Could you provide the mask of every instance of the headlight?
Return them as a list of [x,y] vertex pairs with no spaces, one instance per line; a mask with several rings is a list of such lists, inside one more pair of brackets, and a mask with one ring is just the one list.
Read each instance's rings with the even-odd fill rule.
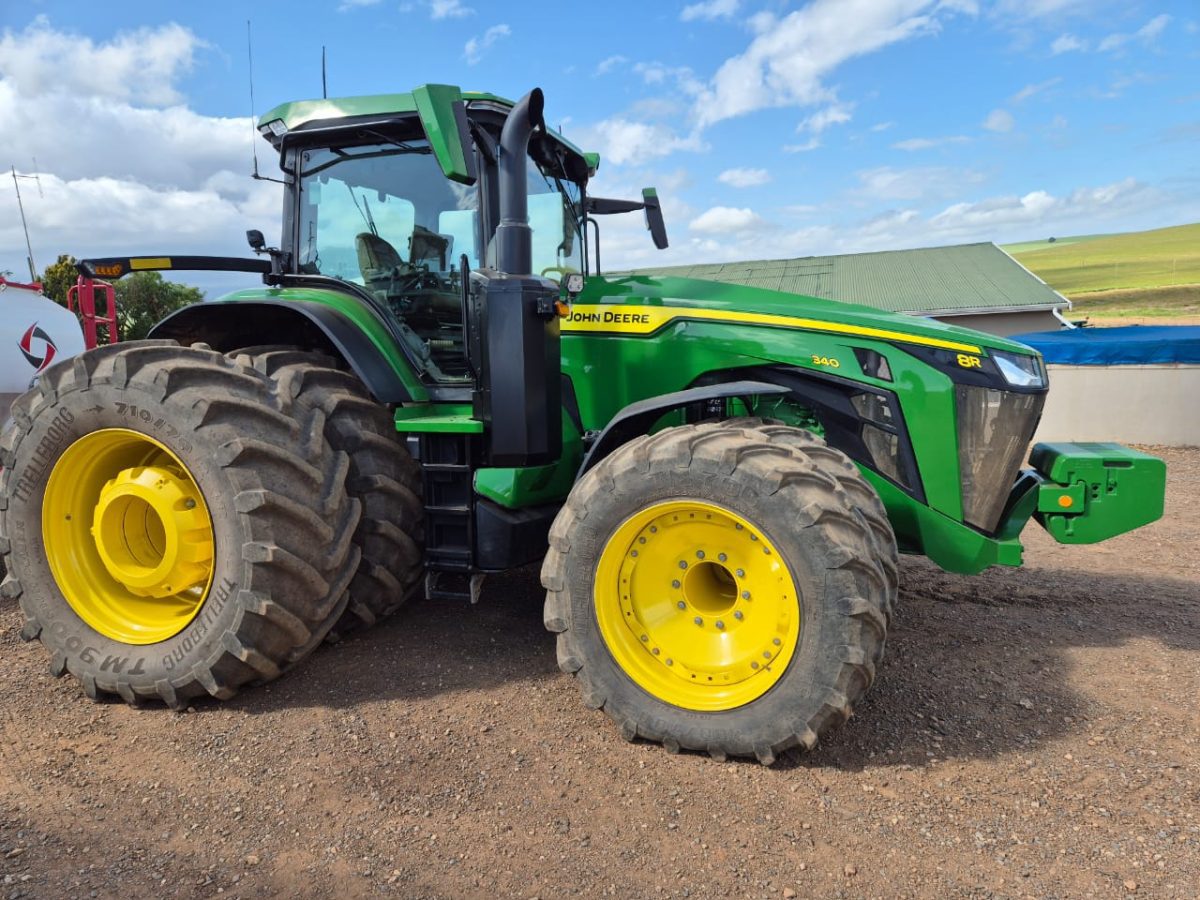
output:
[[995,531],[1009,494],[1038,422],[1045,398],[1045,393],[1018,393],[960,384],[955,388],[960,476],[962,480],[962,496],[965,521],[988,533]]
[[992,356],[1001,375],[1011,386],[1025,388],[1042,388],[1046,386],[1045,372],[1040,356],[1012,354],[993,350]]

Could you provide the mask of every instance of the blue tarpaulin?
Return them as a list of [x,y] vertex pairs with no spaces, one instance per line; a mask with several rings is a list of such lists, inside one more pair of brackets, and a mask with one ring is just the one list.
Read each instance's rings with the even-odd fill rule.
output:
[[1125,326],[1121,327],[1090,327],[1014,335],[1014,339],[1039,351],[1047,363],[1069,365],[1138,365],[1171,363],[1200,364],[1200,326]]

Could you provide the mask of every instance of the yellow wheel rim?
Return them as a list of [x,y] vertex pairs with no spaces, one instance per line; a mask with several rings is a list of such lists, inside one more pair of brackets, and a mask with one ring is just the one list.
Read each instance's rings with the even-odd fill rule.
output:
[[117,428],[93,432],[69,445],[52,468],[43,499],[42,528],[49,568],[70,606],[86,623],[102,635],[127,644],[145,645],[163,641],[179,633],[195,618],[206,599],[213,576],[214,543],[211,518],[204,498],[189,470],[175,454],[159,441],[135,431]]
[[718,505],[689,500],[657,503],[630,517],[619,527],[603,549],[597,570],[594,597],[598,626],[608,649],[621,669],[650,695],[677,707],[701,711],[729,710],[752,702],[768,691],[783,675],[796,648],[801,628],[799,596],[787,565],[765,534],[740,516]]

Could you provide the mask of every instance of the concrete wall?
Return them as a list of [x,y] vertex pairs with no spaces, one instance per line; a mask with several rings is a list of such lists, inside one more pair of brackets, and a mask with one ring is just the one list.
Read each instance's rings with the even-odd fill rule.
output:
[[1006,312],[945,316],[933,316],[939,320],[949,324],[976,330],[1005,337],[1017,334],[1062,329],[1063,323],[1047,310],[1040,311]]
[[1050,389],[1042,420],[1035,437],[1035,441],[1106,441],[1173,446],[1200,446],[1200,365],[1161,364],[1157,365],[1083,366],[1048,365]]

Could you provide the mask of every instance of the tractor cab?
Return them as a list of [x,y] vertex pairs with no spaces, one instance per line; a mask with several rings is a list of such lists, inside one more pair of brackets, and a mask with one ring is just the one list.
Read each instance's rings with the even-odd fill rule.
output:
[[[471,383],[473,375],[468,345],[467,312],[470,271],[497,268],[500,135],[509,108],[491,99],[462,99],[456,103],[465,132],[454,149],[463,156],[464,170],[446,172],[435,146],[438,130],[427,126],[416,103],[409,115],[356,116],[330,129],[323,120],[304,121],[275,137],[288,183],[288,214],[282,248],[291,274],[337,282],[369,298],[391,324],[426,379],[437,384]],[[584,270],[583,195],[590,168],[582,153],[542,126],[530,136],[522,187],[527,205],[531,264],[527,272],[554,282]]]

